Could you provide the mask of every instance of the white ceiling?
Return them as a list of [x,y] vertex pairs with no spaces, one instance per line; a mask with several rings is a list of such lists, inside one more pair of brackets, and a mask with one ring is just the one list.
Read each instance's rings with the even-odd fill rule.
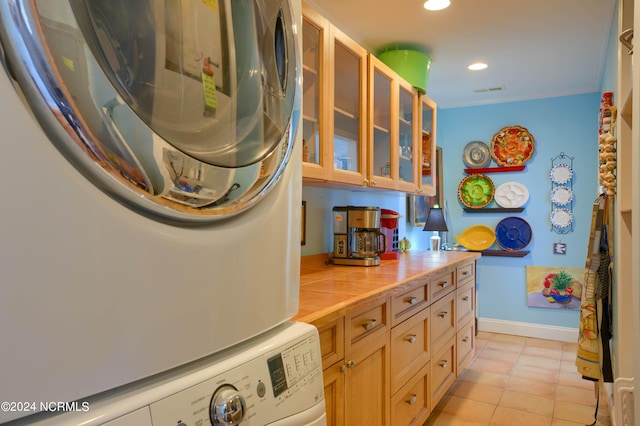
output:
[[[605,57],[616,0],[451,0],[451,6],[445,10],[430,12],[423,8],[423,0],[313,0],[309,2],[340,29],[371,52],[376,53],[389,43],[419,43],[433,59],[426,93],[442,108],[455,107],[524,100],[587,93],[599,91],[604,68]],[[486,70],[472,72],[467,69],[468,64],[480,60],[490,65]],[[504,88],[498,91],[485,91],[494,88]]]

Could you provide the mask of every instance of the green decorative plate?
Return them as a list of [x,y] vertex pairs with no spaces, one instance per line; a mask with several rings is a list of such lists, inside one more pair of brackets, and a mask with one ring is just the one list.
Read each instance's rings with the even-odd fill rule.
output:
[[493,200],[495,189],[493,182],[487,176],[480,174],[471,174],[463,179],[460,184],[458,190],[459,199],[466,207],[473,208],[481,208],[487,206]]

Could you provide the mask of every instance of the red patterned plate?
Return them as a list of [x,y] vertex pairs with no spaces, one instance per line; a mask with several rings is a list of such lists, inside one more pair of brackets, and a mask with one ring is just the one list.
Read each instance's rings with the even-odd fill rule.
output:
[[529,133],[527,129],[520,126],[508,126],[503,128],[492,137],[491,144],[491,152],[492,158],[496,161],[498,165],[506,167],[521,166],[532,157],[534,150],[534,137]]

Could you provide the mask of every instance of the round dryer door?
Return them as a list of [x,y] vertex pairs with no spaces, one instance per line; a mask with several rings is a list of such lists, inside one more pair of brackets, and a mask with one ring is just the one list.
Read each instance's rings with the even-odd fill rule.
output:
[[207,222],[238,213],[255,204],[274,186],[290,159],[300,108],[297,43],[293,30],[294,19],[288,0],[7,0],[0,5],[0,38],[7,62],[41,124],[57,147],[95,184],[136,210],[172,221]]

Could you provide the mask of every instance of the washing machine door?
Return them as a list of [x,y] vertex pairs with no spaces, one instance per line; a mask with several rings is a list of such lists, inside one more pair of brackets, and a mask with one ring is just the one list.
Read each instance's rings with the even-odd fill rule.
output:
[[5,0],[0,5],[0,40],[7,70],[13,74],[38,120],[58,148],[80,171],[102,189],[139,212],[170,221],[203,223],[234,215],[259,202],[277,182],[290,160],[300,109],[300,94],[297,86],[299,65],[293,18],[289,0]]

